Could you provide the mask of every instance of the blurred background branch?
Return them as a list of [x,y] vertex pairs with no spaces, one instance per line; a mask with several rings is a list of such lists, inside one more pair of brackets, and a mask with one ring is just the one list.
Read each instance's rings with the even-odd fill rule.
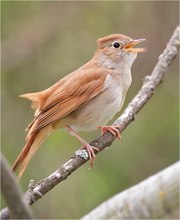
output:
[[[33,219],[32,214],[29,208],[23,199],[23,195],[16,181],[16,179],[13,173],[12,172],[10,167],[8,163],[2,154],[0,159],[1,163],[0,165],[1,169],[1,191],[6,201],[10,211],[10,214],[11,218],[16,219]],[[0,216],[1,219],[4,219],[4,213],[2,212]]]
[[[157,87],[163,80],[168,68],[173,61],[177,55],[179,46],[179,33],[180,29],[178,26],[174,32],[166,47],[164,51],[160,56],[158,61],[151,75],[150,76],[146,76],[144,80],[143,85],[137,94],[129,104],[122,115],[118,119],[114,124],[118,125],[124,130],[134,119],[137,114],[149,100]],[[66,180],[68,176],[76,170],[87,161],[77,155],[69,160],[53,173],[49,176],[41,181],[40,181],[34,186],[32,190],[28,190],[25,196],[26,201],[28,205],[31,205],[43,196],[38,195],[44,195],[58,184],[64,180]],[[97,154],[108,146],[111,145],[114,140],[114,136],[111,133],[107,132],[104,135],[89,144],[92,146],[98,147],[100,150]],[[8,209],[1,210],[6,219],[8,215]]]
[[138,184],[124,191],[119,193],[103,203],[81,219],[82,220],[90,220],[94,219],[98,220],[105,219],[179,219],[179,196],[178,198],[179,190],[179,182],[180,162],[176,162],[176,163],[150,177]]

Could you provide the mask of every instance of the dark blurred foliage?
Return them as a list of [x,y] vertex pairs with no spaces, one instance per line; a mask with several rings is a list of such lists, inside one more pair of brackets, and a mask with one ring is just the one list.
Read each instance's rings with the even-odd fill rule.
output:
[[[18,98],[19,94],[43,90],[88,61],[92,56],[96,47],[96,39],[114,33],[122,33],[135,38],[147,38],[143,45],[147,48],[147,52],[139,55],[132,69],[133,77],[133,82],[126,99],[125,107],[136,93],[142,84],[142,79],[145,75],[150,74],[178,22],[178,2],[169,1],[152,1],[95,2],[60,2],[2,1],[2,151],[11,165],[24,145],[25,134],[24,129],[34,116],[29,102]],[[79,218],[102,202],[118,192],[131,186],[178,160],[178,61],[176,60],[169,69],[165,80],[155,93],[153,97],[138,115],[135,121],[122,133],[123,145],[116,140],[111,147],[98,155],[93,169],[89,169],[89,163],[82,167],[65,181],[54,189],[32,207],[37,218]],[[51,135],[30,163],[21,181],[22,189],[26,191],[29,179],[37,181],[48,175],[67,160],[80,146],[77,140],[70,136],[64,131],[58,131]],[[94,132],[80,134],[87,140],[93,140],[101,134],[98,130]]]

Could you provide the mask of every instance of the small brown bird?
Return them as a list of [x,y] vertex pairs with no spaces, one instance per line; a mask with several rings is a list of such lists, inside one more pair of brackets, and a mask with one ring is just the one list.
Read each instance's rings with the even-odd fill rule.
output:
[[114,116],[121,109],[124,102],[127,91],[131,84],[131,67],[137,55],[137,52],[143,52],[145,48],[134,48],[135,45],[145,40],[143,39],[134,40],[131,38],[121,34],[113,34],[97,40],[98,47],[92,59],[87,63],[65,77],[44,91],[20,95],[20,97],[28,99],[32,101],[31,107],[35,110],[35,115],[33,120],[27,128],[28,132],[26,139],[26,144],[13,165],[13,172],[20,166],[20,169],[18,177],[21,177],[30,160],[47,136],[54,130],[64,128],[79,140],[87,151],[90,159],[91,166],[92,167],[95,156],[94,150],[98,150],[98,148],[92,147],[77,134],[77,132],[94,130],[101,127],[103,134],[105,131],[109,131],[115,136],[120,138],[119,132],[116,126],[105,126]]

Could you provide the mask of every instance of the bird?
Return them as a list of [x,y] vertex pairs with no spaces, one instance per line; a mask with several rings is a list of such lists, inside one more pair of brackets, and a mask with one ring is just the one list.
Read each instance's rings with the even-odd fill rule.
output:
[[69,133],[77,138],[81,143],[83,148],[87,151],[90,161],[90,165],[93,166],[95,157],[95,151],[99,151],[97,147],[90,146],[77,132],[84,131],[88,132],[97,129],[101,129],[103,134],[107,131],[111,132],[115,137],[121,139],[120,133],[117,126],[107,126],[107,123],[114,117],[116,113],[120,111],[122,107],[128,90],[132,82],[131,67],[137,56],[137,53],[145,51],[145,48],[133,47],[146,39],[132,39],[132,38],[122,34],[111,34],[97,40],[97,48],[91,60],[66,76],[47,89],[37,92],[20,95],[21,97],[32,101],[31,107],[35,111],[34,118],[26,129],[27,133],[25,145],[11,168],[14,172],[19,168],[18,178],[20,179],[31,159],[45,139],[55,130],[60,129],[66,129]]

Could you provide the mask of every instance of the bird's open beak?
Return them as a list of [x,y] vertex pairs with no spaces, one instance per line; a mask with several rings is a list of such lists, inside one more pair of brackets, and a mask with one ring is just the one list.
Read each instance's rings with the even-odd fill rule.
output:
[[125,45],[123,48],[125,50],[131,52],[144,52],[147,50],[144,48],[134,48],[134,46],[146,40],[144,39],[136,39],[138,40],[133,40]]

